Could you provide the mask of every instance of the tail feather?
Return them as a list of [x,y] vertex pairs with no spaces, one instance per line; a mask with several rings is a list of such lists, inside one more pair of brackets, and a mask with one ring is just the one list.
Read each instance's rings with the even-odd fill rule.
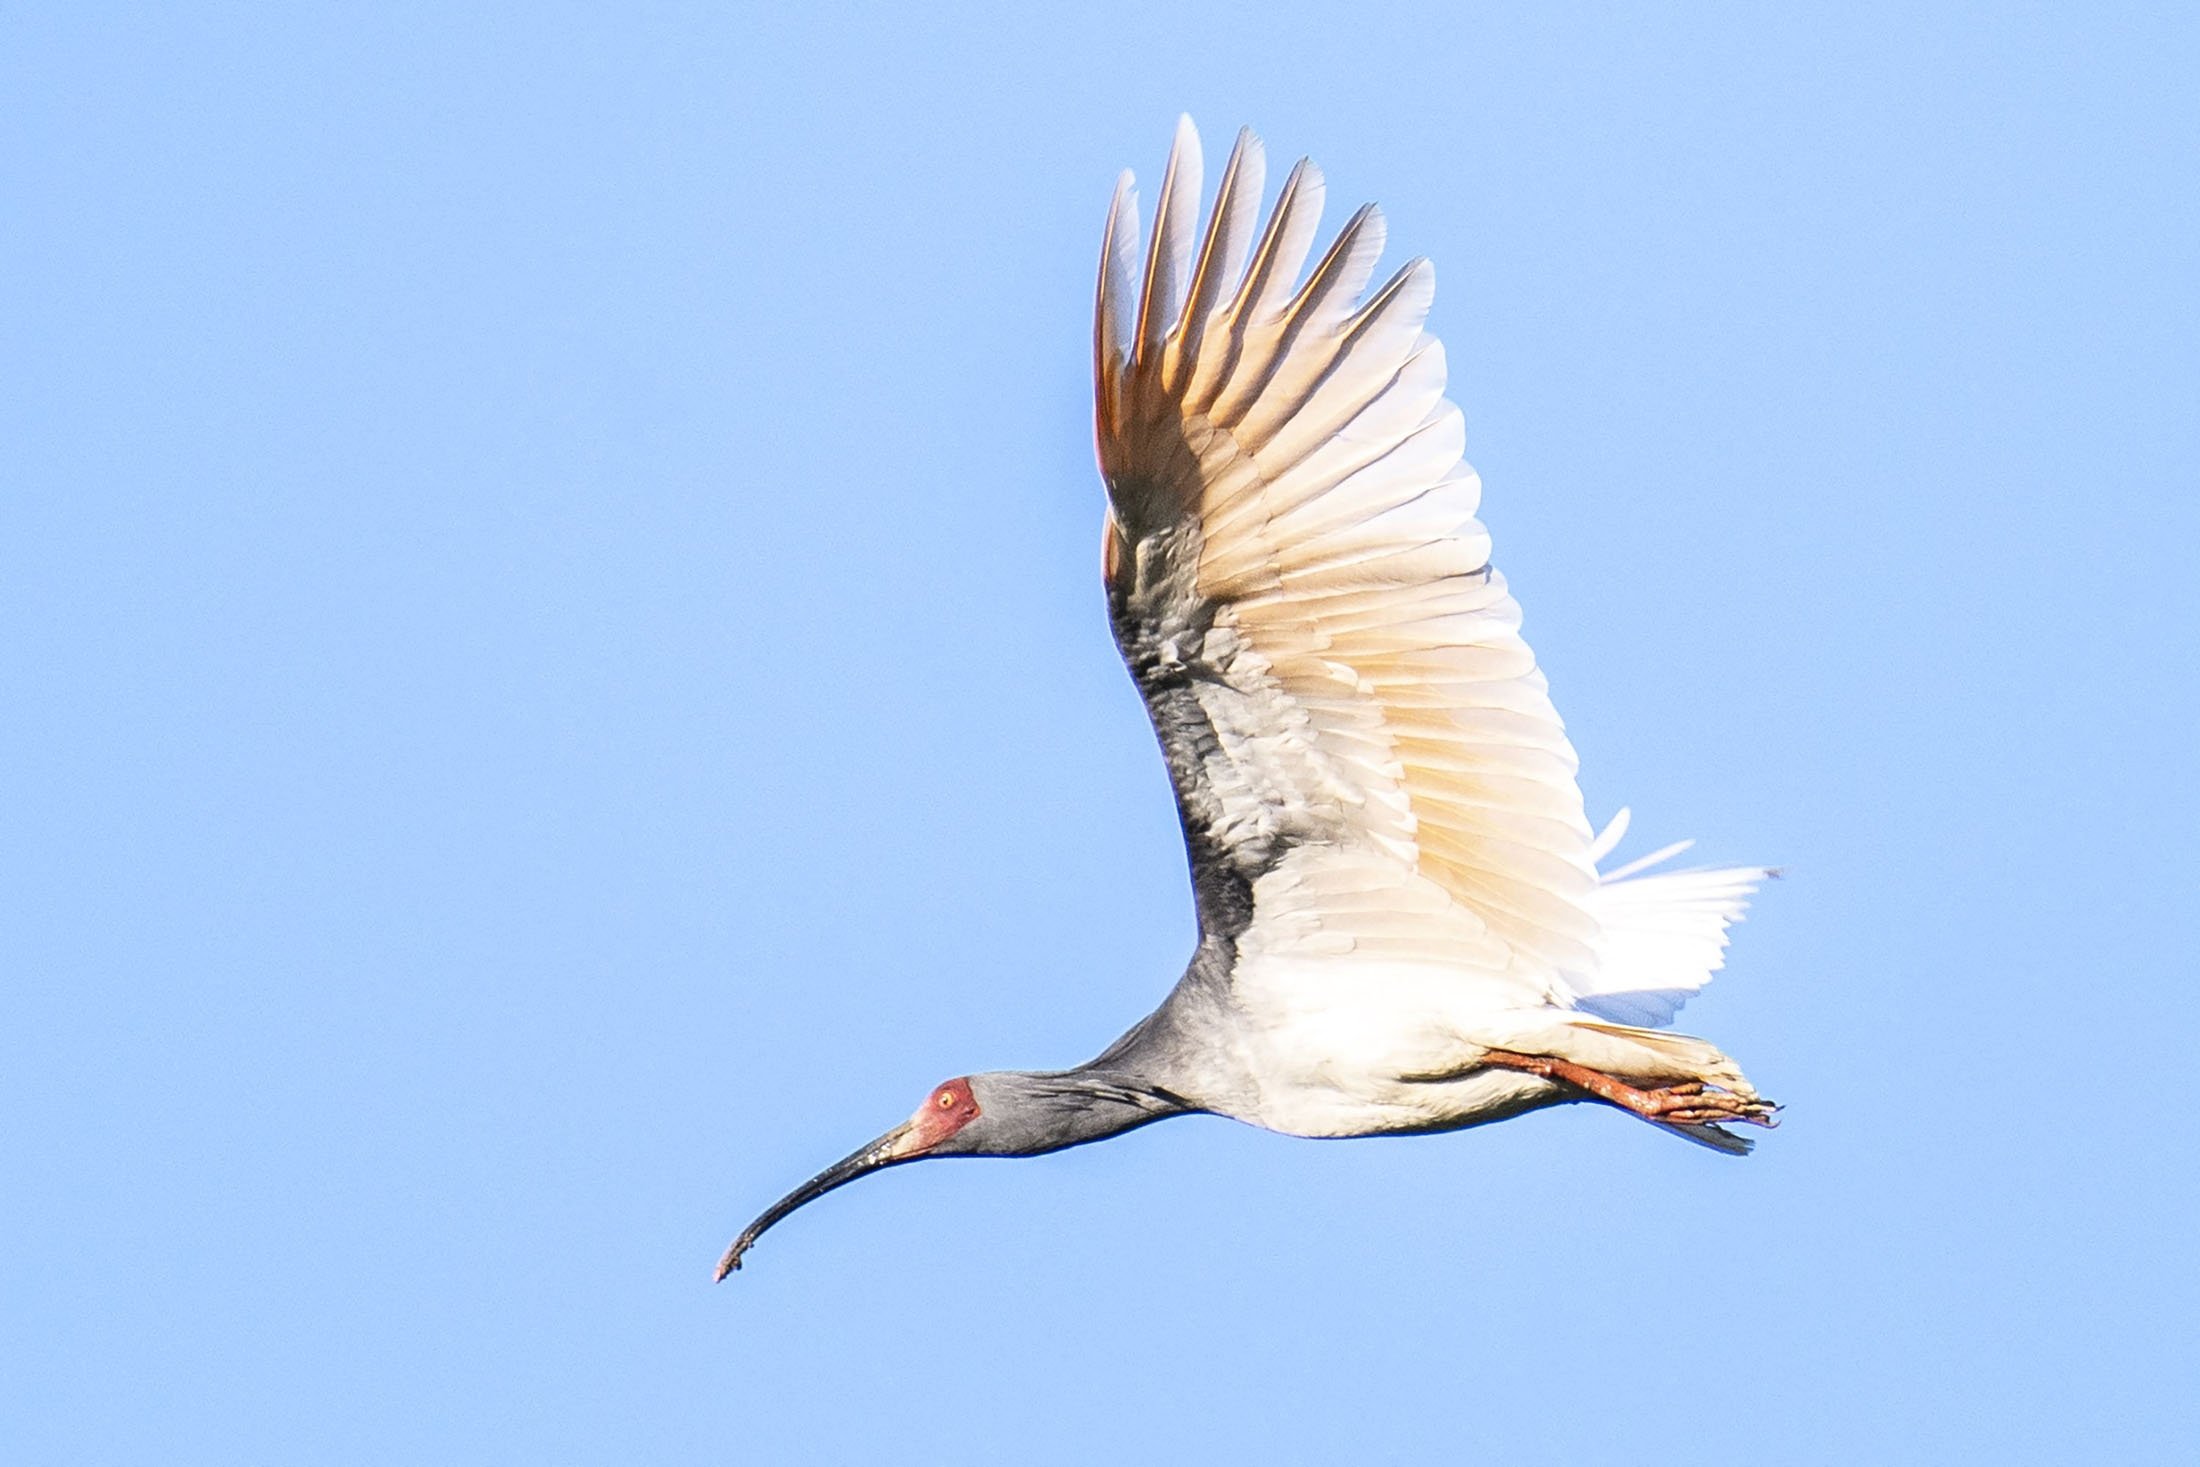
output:
[[1667,1082],[1691,1080],[1713,1085],[1753,1100],[1759,1094],[1732,1058],[1712,1043],[1692,1035],[1580,1018],[1572,1021],[1565,1030],[1572,1042],[1563,1057],[1573,1058],[1595,1053],[1599,1060],[1578,1060],[1613,1075]]
[[[1767,868],[1747,867],[1684,870],[1639,874],[1688,848],[1683,841],[1606,874],[1590,896],[1601,928],[1596,972],[1573,980],[1577,1009],[1616,1023],[1647,1028],[1671,1023],[1678,1010],[1723,967],[1728,925],[1740,919],[1759,883],[1777,873]],[[1621,811],[1594,844],[1596,856],[1607,854],[1627,827],[1628,811]]]
[[1684,1139],[1728,1155],[1747,1156],[1754,1148],[1754,1141],[1715,1124],[1686,1124],[1653,1122],[1661,1128]]

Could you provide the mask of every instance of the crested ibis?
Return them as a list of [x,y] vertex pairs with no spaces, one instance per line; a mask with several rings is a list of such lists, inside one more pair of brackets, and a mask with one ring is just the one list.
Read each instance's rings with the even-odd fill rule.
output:
[[1061,1071],[976,1073],[940,1083],[906,1120],[770,1207],[730,1246],[716,1272],[722,1280],[763,1232],[799,1207],[871,1171],[936,1156],[1036,1156],[1186,1113],[1214,1113],[1299,1137],[1343,1137],[1460,1129],[1562,1102],[1598,1101],[1725,1153],[1750,1149],[1724,1122],[1773,1126],[1775,1109],[1713,1044],[1659,1028],[1722,964],[1727,932],[1766,869],[1649,870],[1688,843],[1600,872],[1628,822],[1625,810],[1592,835],[1570,746],[1489,549],[1440,343],[1422,329],[1434,295],[1431,265],[1417,258],[1366,293],[1387,231],[1375,207],[1360,208],[1302,280],[1325,193],[1320,171],[1300,160],[1260,226],[1265,153],[1255,135],[1240,132],[1201,235],[1195,234],[1202,152],[1189,118],[1180,120],[1142,260],[1131,174],[1118,180],[1102,245],[1095,338],[1097,452],[1107,498],[1100,559],[1112,632],[1149,713],[1175,789],[1198,915],[1197,949],[1162,1004],[1087,1064]]

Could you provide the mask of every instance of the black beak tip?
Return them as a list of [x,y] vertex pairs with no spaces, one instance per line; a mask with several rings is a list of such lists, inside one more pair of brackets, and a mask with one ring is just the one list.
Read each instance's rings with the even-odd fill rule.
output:
[[908,1157],[896,1153],[897,1144],[912,1127],[907,1123],[819,1174],[759,1216],[733,1243],[719,1262],[713,1281],[720,1282],[740,1267],[741,1257],[768,1229],[799,1208],[854,1179]]

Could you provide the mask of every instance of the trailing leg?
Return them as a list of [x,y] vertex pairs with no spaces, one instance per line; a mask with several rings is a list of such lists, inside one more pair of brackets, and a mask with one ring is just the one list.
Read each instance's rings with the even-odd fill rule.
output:
[[1770,1128],[1777,1125],[1775,1105],[1758,1097],[1691,1081],[1642,1088],[1618,1077],[1569,1061],[1548,1056],[1492,1049],[1483,1053],[1481,1064],[1511,1069],[1573,1086],[1588,1095],[1655,1122],[1676,1125],[1699,1125],[1725,1121],[1741,1121]]

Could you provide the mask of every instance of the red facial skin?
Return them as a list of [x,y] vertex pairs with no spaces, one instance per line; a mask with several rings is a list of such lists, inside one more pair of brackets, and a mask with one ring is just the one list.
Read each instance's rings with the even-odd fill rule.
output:
[[911,1131],[905,1154],[918,1155],[933,1148],[957,1133],[980,1113],[967,1079],[958,1078],[943,1083],[935,1089],[911,1119]]

